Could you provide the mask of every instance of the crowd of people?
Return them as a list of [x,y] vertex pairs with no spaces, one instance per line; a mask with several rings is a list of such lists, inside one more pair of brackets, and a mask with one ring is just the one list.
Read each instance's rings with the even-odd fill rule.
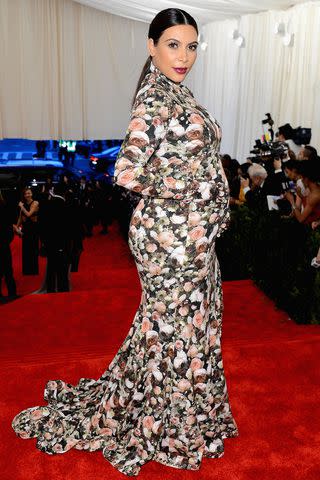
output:
[[[280,140],[287,144],[288,150],[286,157],[282,158],[272,155],[261,155],[257,163],[250,157],[244,164],[239,164],[236,159],[232,159],[228,154],[223,155],[222,162],[230,187],[230,204],[232,209],[244,204],[262,214],[273,209],[277,209],[283,217],[294,217],[298,222],[309,225],[313,229],[320,228],[320,159],[315,148],[310,145],[302,146],[295,145],[295,152],[290,148],[294,142],[289,142],[280,135]],[[311,261],[311,265],[316,268],[320,268],[320,249]]]
[[[122,231],[126,237],[131,214],[140,197],[116,185],[102,183],[98,180],[91,182],[83,175],[78,182],[71,181],[69,175],[65,175],[56,184],[49,176],[39,192],[35,192],[28,186],[21,192],[21,201],[16,205],[9,204],[0,191],[0,301],[4,302],[18,297],[13,272],[10,246],[15,234],[21,238],[22,246],[22,275],[39,275],[39,255],[46,256],[47,264],[45,277],[37,293],[65,292],[70,290],[70,272],[77,272],[84,239],[93,235],[93,225],[101,225],[100,233],[106,235],[113,218],[117,217]],[[309,145],[298,148],[296,144],[280,135],[280,139],[288,146],[287,156],[282,158],[273,155],[261,157],[258,162],[252,158],[241,164],[227,154],[222,156],[222,163],[230,187],[230,205],[233,209],[244,204],[262,214],[271,209],[268,197],[272,198],[281,215],[294,218],[301,223],[308,224],[314,229],[320,228],[320,159],[315,148]],[[311,261],[311,265],[316,268],[320,267],[320,249]],[[2,296],[1,284],[4,277],[8,295]]]
[[[15,235],[21,237],[22,247],[22,275],[39,275],[39,255],[45,256],[47,260],[46,273],[42,285],[36,293],[66,292],[70,290],[70,272],[77,272],[84,239],[93,235],[93,225],[101,225],[100,233],[104,235],[108,234],[108,228],[112,222],[113,213],[112,204],[112,186],[96,181],[88,181],[84,175],[79,182],[72,182],[68,175],[64,175],[59,182],[53,183],[53,179],[49,176],[39,192],[35,192],[28,186],[21,191],[21,200],[17,205],[13,205],[0,193],[0,301],[5,302],[17,298],[17,290],[12,267],[12,257],[10,245]],[[2,294],[1,285],[3,277],[7,287],[7,297]]]

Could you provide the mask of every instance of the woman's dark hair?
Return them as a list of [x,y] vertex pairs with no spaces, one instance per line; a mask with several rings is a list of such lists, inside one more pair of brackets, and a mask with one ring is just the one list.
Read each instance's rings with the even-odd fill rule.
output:
[[285,162],[284,161],[283,167],[289,171],[298,170],[300,161],[296,160],[291,160],[291,159]]
[[[183,10],[175,8],[169,8],[161,11],[155,16],[151,23],[149,27],[148,38],[152,38],[156,46],[163,32],[168,28],[178,25],[189,25],[193,26],[198,34],[198,27],[196,22],[190,14]],[[152,58],[150,54],[143,68],[132,100],[132,107],[136,96],[140,88],[140,86],[149,68],[151,63]]]
[[27,187],[23,188],[23,189],[21,193],[21,198],[23,202],[24,200],[24,196],[26,192],[30,190],[32,193],[33,194],[32,188],[30,187]]
[[318,183],[320,182],[320,160],[318,157],[315,161],[315,159],[309,160],[305,160],[298,162],[297,168],[298,174],[299,174],[303,177],[309,179],[311,182]]

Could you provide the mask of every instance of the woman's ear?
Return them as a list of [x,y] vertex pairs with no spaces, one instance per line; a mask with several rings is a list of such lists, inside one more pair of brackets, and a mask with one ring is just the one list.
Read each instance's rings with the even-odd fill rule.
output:
[[152,58],[155,54],[155,49],[154,42],[152,38],[148,38],[147,45],[148,50],[151,57],[152,55]]

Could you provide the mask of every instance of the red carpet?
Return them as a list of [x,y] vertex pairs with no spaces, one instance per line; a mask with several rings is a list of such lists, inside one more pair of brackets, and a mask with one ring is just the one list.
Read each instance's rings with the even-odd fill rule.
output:
[[[81,258],[79,272],[72,275],[73,292],[62,294],[40,295],[29,294],[14,302],[0,307],[1,327],[1,455],[2,461],[1,480],[98,480],[127,478],[115,470],[103,457],[101,452],[87,453],[74,450],[62,455],[50,456],[35,449],[35,440],[23,440],[16,437],[10,425],[13,416],[26,407],[43,404],[43,390],[47,379],[60,378],[76,384],[80,377],[98,378],[110,362],[128,331],[140,299],[140,286],[133,261],[129,255],[127,246],[114,225],[109,235],[105,237],[97,235],[85,241],[85,250]],[[249,280],[224,283],[225,311],[222,344],[224,364],[232,410],[239,428],[240,437],[225,439],[225,455],[219,459],[204,459],[200,470],[196,472],[178,470],[151,461],[141,469],[140,479],[169,480],[177,477],[182,480],[320,480],[320,380],[319,357],[320,326],[295,325],[284,312],[276,310],[273,305]],[[22,277],[20,271],[20,245],[17,238],[14,244],[15,270],[19,293],[30,293],[41,286],[42,276]],[[41,271],[43,275],[44,263],[42,258]]]

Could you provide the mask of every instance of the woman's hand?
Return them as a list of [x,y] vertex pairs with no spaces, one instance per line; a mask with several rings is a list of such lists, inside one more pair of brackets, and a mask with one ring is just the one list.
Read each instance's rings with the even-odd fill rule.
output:
[[249,183],[250,183],[249,179],[248,179],[241,177],[240,180],[241,187],[244,188],[249,187]]
[[13,225],[13,229],[15,233],[21,237],[23,234],[21,228],[16,225]]
[[290,205],[294,205],[295,201],[293,194],[290,192],[285,192],[283,196],[292,204]]
[[23,207],[23,203],[21,200],[18,205],[21,209]]

